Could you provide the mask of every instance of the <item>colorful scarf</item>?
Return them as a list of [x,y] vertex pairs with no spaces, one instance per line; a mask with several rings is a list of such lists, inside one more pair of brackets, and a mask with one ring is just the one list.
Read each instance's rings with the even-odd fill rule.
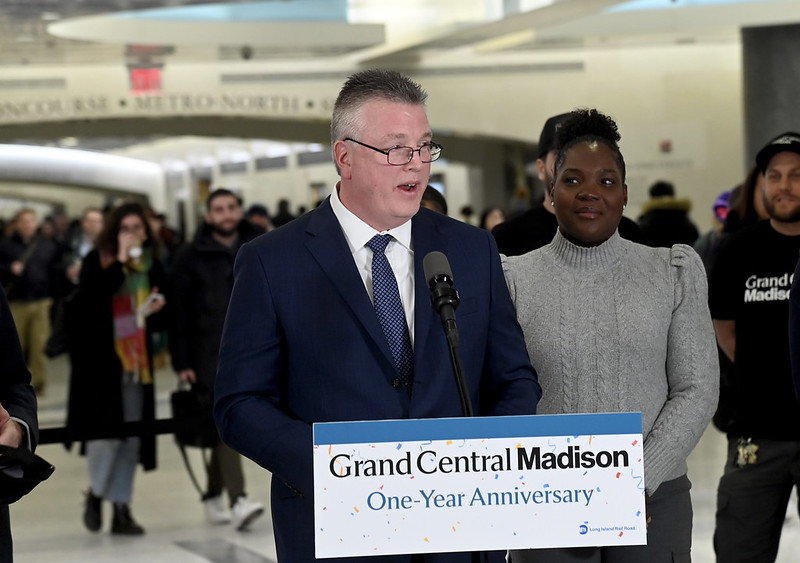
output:
[[141,258],[137,263],[130,259],[123,266],[125,280],[112,298],[112,312],[114,324],[114,334],[115,350],[122,364],[123,372],[138,374],[140,382],[151,385],[153,381],[147,353],[146,326],[143,305],[150,293],[148,272],[152,264],[152,253],[146,248]]

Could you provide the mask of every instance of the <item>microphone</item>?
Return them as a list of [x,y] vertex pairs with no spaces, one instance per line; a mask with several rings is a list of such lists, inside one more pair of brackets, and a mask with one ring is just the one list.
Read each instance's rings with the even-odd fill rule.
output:
[[453,275],[447,258],[442,252],[434,251],[427,254],[423,260],[423,270],[431,292],[431,300],[433,308],[440,316],[448,345],[453,369],[459,393],[463,414],[468,417],[473,416],[473,410],[462,366],[460,361],[458,335],[455,313],[460,301],[458,293],[453,287]]
[[456,346],[458,337],[456,323],[455,310],[460,302],[458,293],[453,287],[453,275],[447,258],[442,252],[434,251],[427,254],[423,260],[423,270],[431,292],[431,300],[434,310],[440,315],[448,340],[454,337]]

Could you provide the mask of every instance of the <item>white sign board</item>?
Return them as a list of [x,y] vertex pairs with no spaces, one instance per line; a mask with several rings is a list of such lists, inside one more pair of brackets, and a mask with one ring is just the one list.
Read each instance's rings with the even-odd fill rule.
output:
[[351,422],[314,424],[315,549],[317,558],[577,546],[636,545],[646,544],[641,419],[640,413],[616,413]]

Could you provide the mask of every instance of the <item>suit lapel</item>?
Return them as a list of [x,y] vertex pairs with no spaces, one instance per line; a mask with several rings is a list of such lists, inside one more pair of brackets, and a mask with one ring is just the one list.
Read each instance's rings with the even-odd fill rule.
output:
[[326,200],[315,212],[308,225],[305,245],[353,315],[363,326],[372,340],[382,352],[386,360],[396,374],[396,368],[387,342],[371,301],[367,293],[362,280],[357,270],[344,234],[330,206],[330,201]]
[[439,317],[434,315],[430,298],[431,293],[424,273],[423,262],[424,258],[429,252],[437,250],[446,254],[447,248],[447,239],[440,231],[436,223],[431,218],[426,210],[422,210],[412,219],[412,238],[414,249],[415,281],[415,336],[414,340],[415,358],[415,365],[414,372],[416,381],[418,376],[424,378],[426,374],[421,361],[422,352],[431,330],[437,330],[432,326]]
[[[308,238],[305,245],[353,315],[362,325],[372,340],[382,353],[393,374],[398,374],[387,342],[361,278],[355,267],[347,241],[327,199],[314,213],[307,229]],[[422,354],[432,326],[439,318],[433,313],[430,299],[430,290],[424,275],[423,260],[428,253],[435,250],[447,253],[447,240],[427,210],[423,210],[412,219],[412,241],[414,253],[415,303],[414,368],[415,380],[426,377]]]

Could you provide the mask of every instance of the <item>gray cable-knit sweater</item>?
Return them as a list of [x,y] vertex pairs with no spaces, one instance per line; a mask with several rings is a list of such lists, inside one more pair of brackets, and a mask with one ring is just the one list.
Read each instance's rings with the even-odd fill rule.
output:
[[536,412],[543,414],[618,412],[641,411],[643,421],[645,485],[651,496],[661,483],[687,473],[686,459],[709,423],[718,401],[718,360],[714,330],[708,309],[706,275],[700,258],[690,246],[678,245],[669,248],[650,248],[620,238],[617,233],[601,245],[588,248],[569,243],[559,231],[551,244],[519,257],[502,257],[507,282],[525,338],[531,360],[544,391]]

